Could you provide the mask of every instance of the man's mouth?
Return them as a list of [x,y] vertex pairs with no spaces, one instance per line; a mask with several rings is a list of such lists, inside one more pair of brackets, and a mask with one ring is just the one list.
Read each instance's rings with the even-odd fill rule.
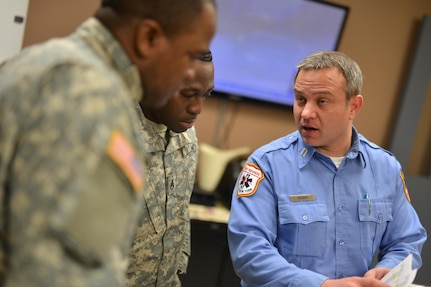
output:
[[194,124],[194,123],[196,119],[190,119],[182,121],[187,124]]
[[310,126],[302,126],[302,129],[306,131],[315,131],[318,129]]
[[186,120],[182,121],[182,126],[187,129],[191,128],[194,124],[195,120],[193,119],[189,119],[191,120]]

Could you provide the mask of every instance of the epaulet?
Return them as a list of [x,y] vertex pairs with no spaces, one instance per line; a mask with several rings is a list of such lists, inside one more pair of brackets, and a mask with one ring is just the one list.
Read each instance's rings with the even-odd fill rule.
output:
[[365,144],[369,147],[375,150],[381,150],[392,156],[395,156],[391,152],[368,140],[362,135],[359,135],[359,141]]
[[284,148],[289,148],[295,143],[298,141],[299,133],[295,132],[288,135],[283,138],[283,142]]
[[[298,140],[298,133],[295,133],[295,132],[282,137],[277,139],[268,144],[270,145],[272,151],[283,149],[285,150],[288,149],[295,144]],[[269,151],[268,148],[267,151]]]
[[253,152],[253,154],[256,158],[260,158],[269,153],[277,151],[283,149],[288,149],[298,140],[298,136],[294,133],[287,135],[276,139],[260,147]]

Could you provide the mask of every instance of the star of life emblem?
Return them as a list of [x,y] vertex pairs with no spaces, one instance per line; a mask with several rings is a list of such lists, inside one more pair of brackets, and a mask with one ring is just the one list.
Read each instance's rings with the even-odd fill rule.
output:
[[256,191],[260,181],[265,177],[261,169],[257,165],[247,162],[244,166],[241,172],[238,181],[237,192],[237,197],[248,196],[253,195]]

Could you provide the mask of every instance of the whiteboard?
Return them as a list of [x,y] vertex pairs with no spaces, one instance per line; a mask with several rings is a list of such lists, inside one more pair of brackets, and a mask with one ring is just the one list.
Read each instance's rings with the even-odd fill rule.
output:
[[27,14],[29,0],[0,0],[0,62],[7,58],[21,51],[25,27],[25,23]]

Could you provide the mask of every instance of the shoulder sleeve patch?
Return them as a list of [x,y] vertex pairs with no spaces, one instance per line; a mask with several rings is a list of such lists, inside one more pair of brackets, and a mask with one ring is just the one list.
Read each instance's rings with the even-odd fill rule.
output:
[[122,171],[125,175],[129,181],[134,191],[138,191],[142,188],[144,180],[143,179],[143,169],[138,159],[134,149],[125,136],[118,130],[114,130],[111,134],[107,149],[107,154],[118,166]]
[[401,171],[400,176],[400,177],[402,181],[405,195],[409,203],[411,202],[411,200],[408,190],[405,179],[405,175],[404,175],[403,171]]
[[238,198],[240,197],[253,195],[256,191],[258,187],[260,181],[264,178],[264,174],[260,168],[256,165],[249,162],[247,162],[244,166],[239,176],[236,194]]

